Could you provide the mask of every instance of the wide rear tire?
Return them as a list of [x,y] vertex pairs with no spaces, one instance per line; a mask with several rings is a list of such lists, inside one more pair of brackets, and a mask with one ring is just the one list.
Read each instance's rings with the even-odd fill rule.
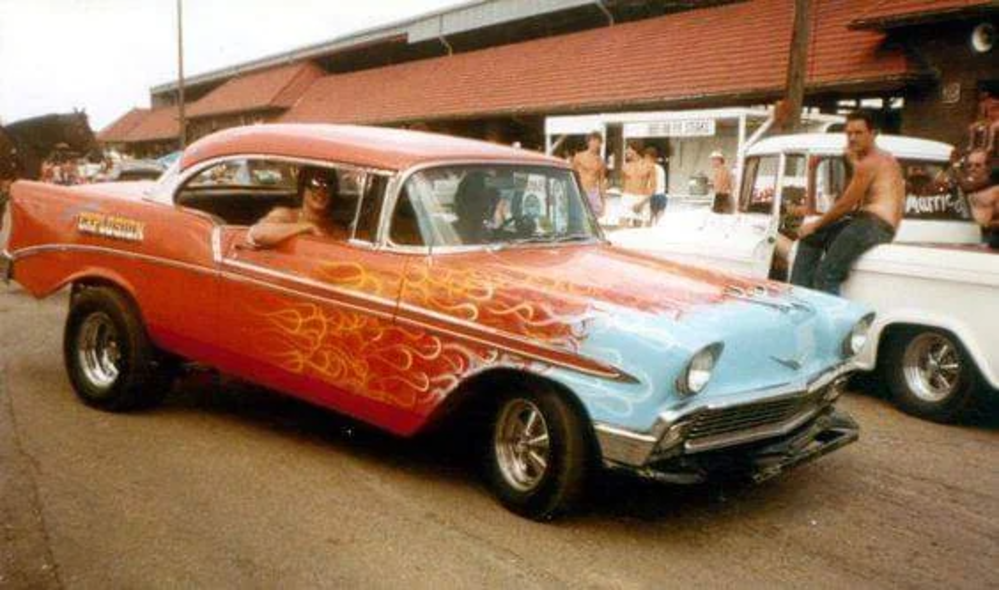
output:
[[150,407],[158,404],[169,390],[173,375],[170,364],[152,345],[137,310],[131,300],[118,290],[107,287],[88,287],[74,293],[65,327],[63,348],[65,365],[72,385],[77,395],[85,404],[105,411],[120,412]]
[[534,520],[547,521],[570,510],[582,496],[593,458],[588,433],[588,426],[577,410],[553,390],[541,387],[508,392],[501,398],[492,422],[491,437],[487,449],[489,479],[494,495],[511,511]]

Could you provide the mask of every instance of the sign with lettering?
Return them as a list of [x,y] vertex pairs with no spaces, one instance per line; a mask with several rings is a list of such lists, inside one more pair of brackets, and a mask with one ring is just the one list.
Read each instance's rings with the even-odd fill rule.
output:
[[716,135],[716,121],[712,119],[688,119],[684,120],[678,120],[632,123],[626,123],[623,127],[623,136],[631,138],[668,137],[710,137]]
[[909,219],[923,219],[960,221],[971,219],[970,210],[965,200],[961,195],[945,193],[944,194],[922,195],[909,194],[906,198],[904,218]]
[[84,212],[79,214],[77,228],[80,233],[127,241],[140,242],[144,240],[144,230],[145,224],[136,220],[113,215],[93,212]]

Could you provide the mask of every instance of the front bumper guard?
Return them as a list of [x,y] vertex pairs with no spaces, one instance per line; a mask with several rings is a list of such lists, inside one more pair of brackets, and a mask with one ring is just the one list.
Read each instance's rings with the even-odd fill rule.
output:
[[[650,432],[637,432],[601,423],[595,424],[595,432],[605,464],[611,467],[621,467],[639,470],[668,457],[699,454],[725,449],[745,447],[751,444],[779,439],[797,431],[831,408],[841,393],[848,375],[856,368],[848,361],[817,375],[803,383],[782,385],[763,391],[753,391],[719,402],[711,400],[692,400],[688,405],[662,412]],[[802,400],[801,411],[780,422],[763,424],[707,439],[689,440],[689,427],[702,414],[749,406],[756,404],[780,402],[788,400]]]

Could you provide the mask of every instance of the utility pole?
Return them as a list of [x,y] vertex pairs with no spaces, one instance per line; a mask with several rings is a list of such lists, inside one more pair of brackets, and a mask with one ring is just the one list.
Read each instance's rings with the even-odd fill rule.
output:
[[185,149],[187,141],[186,132],[185,97],[183,54],[182,0],[177,0],[177,23],[178,45],[178,96],[179,118],[179,141],[181,150]]
[[788,64],[784,103],[779,110],[783,111],[783,116],[780,122],[781,131],[785,133],[793,133],[800,129],[806,79],[807,75],[813,4],[812,0],[794,0],[794,18]]

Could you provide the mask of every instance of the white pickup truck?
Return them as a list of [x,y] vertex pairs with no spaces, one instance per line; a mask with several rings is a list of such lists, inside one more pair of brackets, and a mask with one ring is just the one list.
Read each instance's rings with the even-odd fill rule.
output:
[[[878,312],[869,343],[857,360],[861,369],[880,372],[897,406],[910,413],[938,421],[955,421],[977,402],[999,394],[999,252],[986,249],[964,199],[947,188],[947,169],[952,148],[948,144],[906,137],[880,136],[878,146],[894,154],[904,169],[907,190],[905,218],[893,243],[875,248],[859,259],[842,291],[844,297],[868,304]],[[755,277],[785,280],[795,251],[791,237],[803,217],[824,213],[841,193],[848,179],[842,153],[847,142],[842,134],[807,134],[766,138],[747,149],[737,212],[727,216],[706,210],[667,213],[656,227],[610,232],[612,243],[661,257]]]

